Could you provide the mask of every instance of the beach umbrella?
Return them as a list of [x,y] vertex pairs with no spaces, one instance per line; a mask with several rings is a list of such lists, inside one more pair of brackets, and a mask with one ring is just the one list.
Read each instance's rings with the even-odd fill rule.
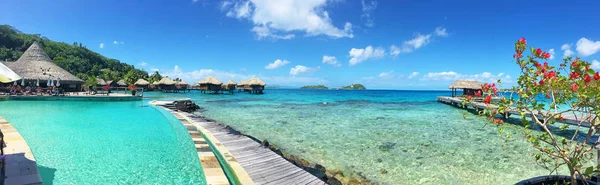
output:
[[54,80],[52,79],[50,79],[50,86],[54,86]]
[[17,86],[17,81],[14,81],[13,86]]
[[39,83],[39,77],[36,82],[36,86],[40,87],[38,86],[40,86]]
[[22,78],[22,77],[15,73],[11,69],[4,65],[5,64],[0,63],[0,83],[7,83],[11,82],[16,81]]
[[23,80],[22,78],[21,85],[21,86],[25,86],[24,78]]
[[47,84],[47,87],[50,87],[50,78],[48,78],[47,82],[46,86]]
[[58,76],[56,86],[59,87],[60,85],[60,78]]

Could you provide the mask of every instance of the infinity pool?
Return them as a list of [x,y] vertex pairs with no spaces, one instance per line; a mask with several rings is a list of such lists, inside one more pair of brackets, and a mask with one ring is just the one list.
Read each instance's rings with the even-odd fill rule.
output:
[[27,142],[35,156],[44,184],[205,184],[205,178],[194,145],[185,129],[173,116],[139,101],[133,102],[96,102],[74,101],[0,101],[0,116],[5,118],[17,129]]

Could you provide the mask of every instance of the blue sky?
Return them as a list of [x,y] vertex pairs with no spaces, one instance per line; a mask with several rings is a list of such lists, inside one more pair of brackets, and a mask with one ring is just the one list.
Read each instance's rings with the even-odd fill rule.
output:
[[80,42],[92,50],[151,72],[156,70],[171,77],[181,77],[192,84],[211,74],[222,81],[246,79],[253,76],[261,78],[269,84],[292,86],[323,84],[333,87],[362,82],[369,88],[386,89],[444,89],[455,79],[466,78],[492,82],[499,78],[509,82],[514,81],[518,75],[518,67],[512,62],[513,44],[519,37],[526,37],[529,44],[547,51],[554,49],[554,59],[549,62],[557,64],[564,55],[579,56],[591,62],[595,60],[595,67],[600,68],[600,24],[599,1],[519,1],[515,0],[497,1],[393,0],[164,0],[138,1],[104,0],[90,1],[68,0],[40,1],[26,0],[1,0],[0,24],[9,24],[26,33],[39,33],[53,40],[69,43]]

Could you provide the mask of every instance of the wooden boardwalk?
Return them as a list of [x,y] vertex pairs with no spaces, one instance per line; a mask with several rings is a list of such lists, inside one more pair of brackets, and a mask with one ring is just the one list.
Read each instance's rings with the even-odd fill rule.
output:
[[274,185],[287,184],[310,184],[321,185],[326,183],[320,179],[288,161],[279,155],[255,141],[247,137],[232,131],[217,123],[208,121],[205,119],[189,113],[181,112],[177,112],[181,115],[188,118],[208,131],[228,150],[250,177],[255,184],[270,184]]
[[[461,108],[468,109],[482,110],[489,106],[489,108],[493,109],[497,109],[499,107],[498,106],[490,104],[490,105],[480,102],[475,102],[471,103],[466,106],[462,106],[462,99],[461,99],[457,97],[441,96],[437,96],[437,101],[448,104],[453,105],[454,105]],[[559,122],[574,125],[579,125],[579,120],[582,120],[586,118],[591,117],[591,115],[587,115],[583,113],[578,114],[568,113],[564,113],[563,115],[562,113],[563,120]],[[515,109],[517,108],[510,108],[512,109],[508,112],[512,115],[520,115],[520,113]],[[588,127],[590,126],[590,122],[585,122],[580,126]],[[526,114],[529,118],[532,115],[528,113]]]

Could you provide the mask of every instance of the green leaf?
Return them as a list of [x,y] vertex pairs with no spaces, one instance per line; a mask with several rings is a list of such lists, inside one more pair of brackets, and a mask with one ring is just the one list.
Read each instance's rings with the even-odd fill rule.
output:
[[595,167],[591,166],[586,168],[584,173],[587,175],[589,175],[593,173],[594,172],[594,168]]
[[565,124],[559,127],[561,131],[567,130],[566,129],[570,126],[567,124]]

